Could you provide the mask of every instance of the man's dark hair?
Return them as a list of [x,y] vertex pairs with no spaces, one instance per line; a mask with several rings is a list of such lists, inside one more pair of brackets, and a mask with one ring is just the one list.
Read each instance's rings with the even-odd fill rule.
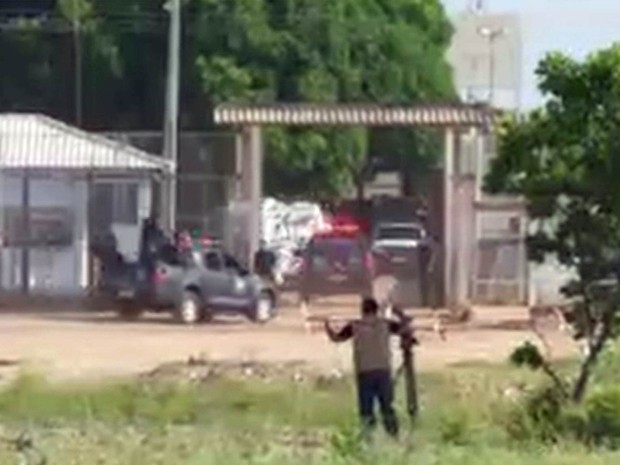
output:
[[377,302],[374,298],[363,298],[361,308],[363,316],[364,315],[374,315],[378,314],[379,306]]

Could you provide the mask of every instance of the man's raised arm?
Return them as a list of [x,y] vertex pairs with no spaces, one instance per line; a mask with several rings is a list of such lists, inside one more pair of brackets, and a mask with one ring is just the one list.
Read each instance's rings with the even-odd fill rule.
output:
[[329,320],[325,320],[324,324],[326,332],[329,338],[333,342],[344,342],[352,338],[353,334],[353,328],[351,323],[347,324],[338,331],[333,329],[330,324]]

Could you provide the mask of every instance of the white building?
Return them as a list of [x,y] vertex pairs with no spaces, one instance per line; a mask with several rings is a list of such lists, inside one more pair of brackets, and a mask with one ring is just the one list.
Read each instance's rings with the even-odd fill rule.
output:
[[0,253],[0,285],[3,293],[20,291],[37,294],[74,295],[82,293],[87,288],[90,278],[89,251],[92,239],[109,231],[115,232],[121,252],[128,256],[137,253],[140,221],[151,213],[152,182],[156,173],[170,173],[172,167],[168,162],[127,145],[85,132],[48,117],[36,114],[1,114],[0,119],[0,220],[2,235],[2,249]]
[[465,11],[452,19],[455,29],[448,55],[448,59],[453,68],[455,83],[458,92],[464,102],[491,102],[494,107],[513,110],[521,108],[522,80],[522,36],[519,16],[513,13],[495,14],[488,14],[481,11]]
[[[470,201],[458,195],[456,200],[464,202],[457,210],[461,215],[454,221],[465,224],[470,220],[468,214],[474,217],[473,271],[470,278],[469,295],[474,303],[524,303],[529,299],[530,279],[525,244],[526,215],[523,203],[511,198],[488,197],[480,189],[491,158],[495,156],[493,137],[489,135],[484,141],[470,140],[466,137],[461,141],[465,154],[464,160],[473,161],[461,170],[461,188],[467,191],[468,175],[474,174],[476,194],[473,209],[468,208]],[[455,86],[462,100],[469,103],[483,102],[508,111],[518,111],[521,105],[522,73],[522,42],[520,17],[513,13],[490,14],[486,12],[483,1],[471,1],[471,7],[452,18],[455,31],[447,57],[453,68]]]

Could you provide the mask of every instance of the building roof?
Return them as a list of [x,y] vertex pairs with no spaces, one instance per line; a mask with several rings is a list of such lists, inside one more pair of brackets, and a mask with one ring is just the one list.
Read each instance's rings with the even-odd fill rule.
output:
[[460,104],[438,105],[390,106],[366,104],[329,104],[283,103],[266,105],[223,104],[216,107],[214,114],[214,123],[222,125],[276,125],[299,126],[325,125],[340,126],[416,126],[445,127],[454,126],[485,127],[493,123],[496,115],[494,111],[485,106]]
[[108,171],[171,171],[174,165],[169,161],[140,150],[124,143],[78,129],[62,122],[40,114],[5,113],[0,115],[0,169],[54,169]]

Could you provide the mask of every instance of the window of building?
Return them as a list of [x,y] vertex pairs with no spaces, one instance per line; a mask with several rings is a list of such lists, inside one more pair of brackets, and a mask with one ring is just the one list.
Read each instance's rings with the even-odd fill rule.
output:
[[114,185],[113,196],[113,219],[115,223],[132,224],[138,224],[138,186],[134,183],[120,183]]

